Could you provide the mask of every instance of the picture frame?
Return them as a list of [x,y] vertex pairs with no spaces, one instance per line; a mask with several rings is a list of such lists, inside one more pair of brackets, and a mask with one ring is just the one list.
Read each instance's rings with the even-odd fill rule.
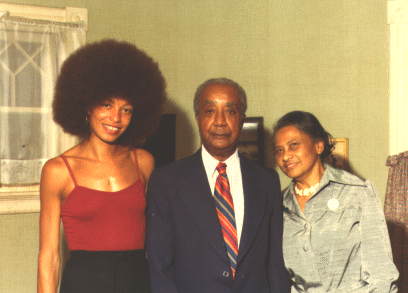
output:
[[333,138],[332,141],[336,143],[335,144],[332,154],[325,159],[325,163],[326,163],[336,168],[341,169],[347,171],[349,171],[348,157],[348,138]]
[[265,156],[264,155],[264,128],[263,117],[246,117],[243,124],[243,128],[238,142],[238,151],[241,155],[259,163],[259,164],[264,165]]

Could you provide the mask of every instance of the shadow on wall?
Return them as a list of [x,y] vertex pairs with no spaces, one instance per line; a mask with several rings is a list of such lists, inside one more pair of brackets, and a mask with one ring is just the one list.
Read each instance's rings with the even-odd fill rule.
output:
[[[147,139],[142,147],[151,153],[155,159],[155,166],[160,167],[169,164],[194,152],[193,130],[187,116],[177,105],[170,101],[169,100],[165,106],[165,112],[162,116],[160,124],[157,132]],[[176,150],[178,154],[176,157]]]
[[[175,158],[176,161],[191,155],[198,150],[195,144],[196,138],[195,136],[196,134],[194,130],[195,124],[195,120],[190,122],[188,115],[175,103],[168,98],[164,106],[164,113],[172,113],[176,115],[176,136],[175,147],[176,151]],[[194,108],[191,108],[192,113]]]

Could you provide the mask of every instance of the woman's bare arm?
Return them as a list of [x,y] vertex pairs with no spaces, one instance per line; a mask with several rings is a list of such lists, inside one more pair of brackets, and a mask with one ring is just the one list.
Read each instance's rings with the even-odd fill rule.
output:
[[66,168],[61,158],[58,157],[47,162],[44,166],[42,171],[40,187],[40,200],[41,204],[40,221],[40,246],[38,260],[38,280],[37,287],[38,293],[56,293],[58,289],[60,262],[59,242],[60,236],[60,218],[62,199],[62,191],[64,187],[64,174],[67,173]]

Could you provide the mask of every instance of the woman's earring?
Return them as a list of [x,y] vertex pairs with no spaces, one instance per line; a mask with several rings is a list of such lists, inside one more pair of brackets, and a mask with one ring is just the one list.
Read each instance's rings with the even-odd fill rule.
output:
[[86,116],[86,124],[88,124],[88,116]]

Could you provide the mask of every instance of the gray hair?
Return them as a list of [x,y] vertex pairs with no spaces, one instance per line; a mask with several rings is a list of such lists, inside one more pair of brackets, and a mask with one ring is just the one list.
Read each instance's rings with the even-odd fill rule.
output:
[[214,84],[223,85],[230,85],[234,87],[238,92],[240,101],[240,114],[241,118],[243,118],[247,109],[247,99],[246,94],[243,88],[236,82],[230,79],[226,78],[212,78],[214,79],[209,79],[200,85],[198,87],[195,94],[194,99],[194,108],[195,116],[198,117],[199,115],[199,100],[203,91],[206,87]]

